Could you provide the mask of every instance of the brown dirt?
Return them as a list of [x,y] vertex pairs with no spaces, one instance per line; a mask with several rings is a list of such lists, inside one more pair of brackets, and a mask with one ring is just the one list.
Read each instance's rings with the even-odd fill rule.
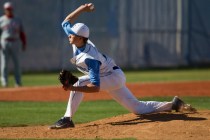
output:
[[143,115],[138,116],[131,114],[127,114],[105,119],[92,122],[84,124],[78,124],[75,128],[71,128],[59,130],[49,130],[47,126],[40,126],[18,127],[14,127],[0,128],[0,138],[55,138],[59,139],[64,138],[75,138],[79,139],[84,138],[88,139],[101,138],[105,139],[122,138],[126,138],[147,139],[164,140],[162,139],[172,140],[176,139],[177,140],[210,140],[210,111],[199,111],[199,113],[193,114],[168,113],[165,112],[163,113]]
[[[128,87],[136,97],[141,97],[162,96],[176,96],[174,95],[183,96],[210,96],[210,81],[197,81],[195,82],[186,82],[164,83],[144,83],[138,84],[140,83],[132,84],[127,84]],[[44,86],[40,87],[30,87],[12,88],[0,89],[0,101],[66,101],[68,100],[69,92],[65,91],[59,86]],[[85,94],[84,101],[89,100],[87,101],[94,100],[104,100],[111,99],[111,98],[108,93],[102,92],[97,93]]]
[[[167,112],[137,116],[132,114],[127,114],[113,117],[84,124],[77,124],[75,128],[59,130],[48,130],[48,126],[38,126],[16,127],[8,127],[0,128],[0,138],[79,138],[92,138],[90,139],[99,138],[109,139],[116,138],[124,138],[149,139],[154,139],[158,140],[167,139],[167,140],[174,139],[197,140],[210,139],[210,110],[206,110],[204,111],[198,111],[198,113],[192,114],[182,114],[174,112],[171,113]],[[138,97],[155,96],[172,96],[176,95],[183,96],[207,96],[208,99],[210,95],[210,81],[200,81],[196,82],[188,82],[166,83],[154,83],[132,84],[128,84],[128,86],[134,94],[134,95]],[[0,89],[0,101],[68,101],[68,92],[63,91],[59,86],[49,86],[47,87],[28,87],[16,88]],[[84,100],[101,100],[110,99],[110,96],[104,92],[89,94],[85,94]]]

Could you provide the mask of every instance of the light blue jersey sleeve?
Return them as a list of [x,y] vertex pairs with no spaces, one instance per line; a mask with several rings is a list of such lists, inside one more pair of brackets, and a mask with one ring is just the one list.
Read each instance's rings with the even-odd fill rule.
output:
[[70,36],[68,35],[73,34],[72,29],[71,31],[72,24],[68,21],[63,21],[62,24],[61,24],[63,29],[67,36]]
[[86,60],[85,58],[85,62],[88,67],[89,72],[90,80],[93,85],[100,86],[100,77],[99,73],[100,65],[101,64],[100,61],[92,59],[87,58]]

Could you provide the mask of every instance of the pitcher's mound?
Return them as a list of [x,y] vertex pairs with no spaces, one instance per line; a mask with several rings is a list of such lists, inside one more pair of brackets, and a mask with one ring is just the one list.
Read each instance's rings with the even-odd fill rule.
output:
[[47,126],[41,126],[19,127],[12,127],[0,128],[0,138],[73,138],[82,139],[80,138],[88,139],[101,138],[105,139],[122,138],[150,139],[162,140],[163,139],[172,140],[176,139],[193,140],[197,140],[210,139],[210,113],[209,109],[204,111],[200,111],[197,113],[193,114],[169,113],[168,112],[143,115],[126,114],[110,118],[108,118],[84,124],[76,124],[76,128],[72,128],[57,130],[49,130]]

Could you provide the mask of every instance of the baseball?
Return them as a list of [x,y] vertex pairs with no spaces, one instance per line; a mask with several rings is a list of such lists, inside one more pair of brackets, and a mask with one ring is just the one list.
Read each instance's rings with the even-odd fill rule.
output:
[[93,11],[94,7],[93,3],[89,3],[88,5],[91,11],[92,9]]

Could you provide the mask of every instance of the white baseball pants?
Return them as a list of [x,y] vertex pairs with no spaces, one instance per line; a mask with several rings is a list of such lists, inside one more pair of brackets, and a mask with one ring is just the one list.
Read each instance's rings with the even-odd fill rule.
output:
[[[135,114],[142,114],[158,112],[165,111],[170,111],[172,108],[172,102],[167,102],[147,101],[139,101],[130,91],[125,85],[125,81],[126,81],[124,73],[120,69],[112,70],[112,74],[105,76],[101,76],[100,79],[100,89],[103,91],[107,91],[111,96],[111,97],[124,107],[131,112]],[[67,107],[66,112],[63,117],[73,117],[73,116],[77,110],[83,98],[83,93],[75,91],[71,91]],[[90,83],[88,74],[85,76],[79,77],[79,78],[78,82],[73,86],[82,86],[86,85]],[[92,93],[87,93],[90,94]]]
[[1,80],[2,86],[7,86],[8,84],[8,65],[10,57],[12,58],[14,65],[14,69],[15,81],[16,85],[21,85],[21,75],[20,58],[20,52],[21,48],[20,41],[12,41],[1,40],[1,45],[2,49],[0,49],[1,63]]

